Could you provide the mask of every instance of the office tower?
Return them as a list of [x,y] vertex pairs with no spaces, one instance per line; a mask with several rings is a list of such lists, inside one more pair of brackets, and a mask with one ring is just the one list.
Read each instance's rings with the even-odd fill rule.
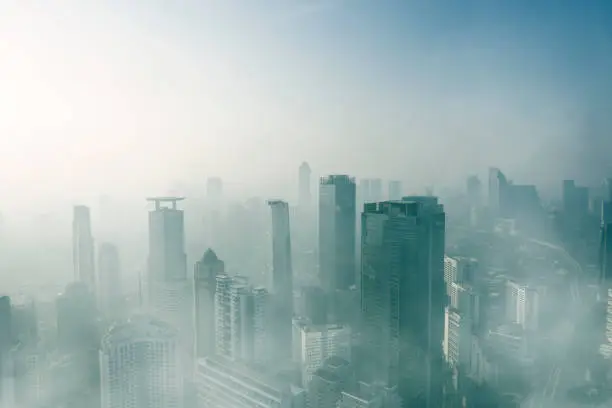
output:
[[73,261],[75,280],[86,284],[89,290],[95,295],[96,291],[96,282],[94,266],[94,245],[91,226],[91,219],[89,207],[80,205],[74,207],[73,216]]
[[437,197],[405,197],[400,201],[365,204],[362,216],[361,304],[363,337],[371,359],[373,378],[390,386],[398,385],[403,399],[408,402],[420,395],[427,407],[440,407],[437,399],[441,393],[441,373],[442,345],[444,330],[444,308],[447,300],[444,279],[445,213]]
[[371,180],[369,179],[361,179],[359,185],[359,200],[361,203],[370,202],[371,200]]
[[319,204],[319,272],[323,289],[330,295],[337,290],[346,290],[356,283],[356,213],[355,180],[346,175],[332,175],[321,179],[320,183]]
[[264,361],[270,358],[269,324],[273,322],[270,312],[270,298],[265,288],[252,288],[245,277],[231,277],[224,275],[218,275],[215,296],[215,349],[217,354],[233,360],[250,361]]
[[13,342],[13,338],[12,327],[13,329],[11,300],[9,296],[0,296],[0,353],[3,354],[7,352],[11,349]]
[[150,317],[138,316],[125,323],[118,324],[112,327],[102,340],[99,354],[101,383],[101,408],[182,408],[184,390],[179,354],[178,333],[172,326]]
[[445,307],[445,327],[443,347],[445,358],[450,367],[454,368],[460,366],[467,368],[470,360],[470,352],[472,344],[472,321],[467,315],[452,307]]
[[371,202],[377,202],[383,200],[383,191],[382,180],[380,179],[374,179],[370,180],[370,196],[369,198]]
[[195,263],[194,270],[194,289],[195,313],[196,357],[201,358],[214,354],[215,350],[215,313],[214,309],[215,303],[216,277],[225,273],[225,265],[223,261],[219,259],[213,250],[208,249],[199,261]]
[[299,191],[298,192],[298,206],[304,208],[308,208],[311,204],[312,199],[311,194],[311,168],[307,162],[303,162],[299,167],[298,176]]
[[315,286],[302,287],[300,299],[301,300],[300,315],[307,318],[314,324],[319,325],[327,323],[328,311],[328,300],[326,295],[322,288]]
[[278,357],[284,352],[285,356],[289,358],[291,339],[291,320],[293,316],[293,277],[291,247],[289,215],[288,205],[285,201],[273,200],[268,202],[271,209],[272,225],[272,265],[273,269],[272,284],[272,290],[274,297],[275,320],[276,326],[273,331],[277,344]]
[[489,168],[489,178],[488,203],[491,214],[494,218],[503,217],[506,215],[506,210],[508,205],[507,200],[507,196],[508,182],[504,174],[497,168]]
[[260,370],[255,370],[239,362],[233,361],[222,356],[213,356],[199,360],[196,375],[196,384],[199,406],[210,408],[242,407],[275,408],[306,408],[306,394],[304,390],[293,386],[290,383]]
[[484,305],[478,292],[468,283],[463,283],[453,282],[450,287],[449,306],[451,309],[455,309],[464,316],[470,319],[472,325],[472,329],[478,332],[482,329],[482,319]]
[[537,330],[539,323],[539,296],[536,290],[527,286],[516,282],[508,281],[506,285],[506,310],[508,322],[519,324],[523,329],[533,331]]
[[478,206],[481,204],[482,196],[482,184],[477,176],[473,175],[467,178],[467,195],[470,206]]
[[402,185],[401,181],[395,180],[391,180],[388,184],[388,200],[400,200],[403,194],[402,193]]
[[296,335],[293,340],[294,343],[293,348],[298,353],[296,360],[301,369],[302,386],[306,387],[311,380],[313,374],[318,368],[322,367],[324,362],[331,357],[339,357],[347,361],[351,361],[351,329],[348,325],[334,324],[315,325],[305,319],[301,320],[296,319],[294,323],[296,331]]
[[110,243],[104,243],[100,245],[98,252],[98,269],[99,283],[98,302],[101,311],[108,319],[118,319],[122,312],[123,302],[119,253],[116,246]]
[[[148,268],[148,302],[150,311],[154,316],[174,325],[179,331],[179,339],[186,359],[193,351],[193,297],[192,281],[187,278],[185,244],[184,221],[184,211],[177,209],[177,203],[184,199],[179,197],[158,197],[147,199],[155,204],[155,208],[149,212],[149,245]],[[185,363],[184,368],[189,368]]]
[[463,257],[451,257],[444,255],[444,280],[447,287],[447,293],[450,294],[450,287],[453,282],[466,283],[472,284],[475,283],[478,264],[476,259]]

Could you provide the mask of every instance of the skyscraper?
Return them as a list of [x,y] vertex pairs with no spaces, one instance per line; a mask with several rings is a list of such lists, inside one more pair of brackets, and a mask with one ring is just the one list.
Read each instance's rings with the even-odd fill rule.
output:
[[444,309],[446,302],[444,270],[445,213],[437,198],[429,197],[405,197],[400,201],[365,204],[362,216],[362,232],[361,293],[363,333],[369,355],[371,355],[375,379],[391,386],[399,384],[402,397],[407,401],[413,400],[419,395],[424,399],[427,407],[440,407],[436,398],[441,394],[441,374],[442,344],[444,333]]
[[293,316],[293,276],[290,231],[289,212],[289,207],[286,202],[278,200],[272,200],[267,202],[271,208],[272,228],[272,264],[273,268],[272,285],[272,290],[274,298],[274,303],[276,328],[274,330],[274,337],[277,342],[277,350],[288,358],[290,354],[291,334],[291,323]]
[[391,180],[388,184],[388,199],[391,200],[400,200],[402,196],[402,185],[401,181],[397,180]]
[[96,283],[94,261],[94,245],[91,227],[91,222],[90,209],[85,206],[79,205],[74,207],[73,212],[73,263],[75,280],[86,284],[89,290],[94,294],[96,293]]
[[298,176],[299,189],[298,194],[298,205],[304,208],[310,206],[311,202],[311,168],[307,162],[303,162],[299,167]]
[[109,318],[117,318],[120,313],[122,305],[122,293],[120,269],[120,263],[118,250],[115,245],[108,243],[104,243],[99,246],[98,263],[99,287],[98,299],[101,311]]
[[252,288],[245,277],[231,277],[220,274],[217,278],[217,284],[215,296],[215,346],[216,354],[235,360],[251,362],[266,362],[270,353],[270,344],[268,334],[268,325],[272,320],[268,312],[269,308],[269,297],[267,291],[263,288]]
[[[155,203],[155,209],[149,212],[149,245],[147,290],[149,310],[155,317],[172,324],[178,329],[180,342],[185,359],[189,359],[194,350],[193,343],[193,296],[192,281],[187,279],[184,224],[184,212],[177,208],[177,202],[183,199],[179,197],[159,197],[147,199]],[[183,365],[186,370],[190,367]],[[163,205],[170,202],[170,206]]]
[[338,290],[347,289],[356,283],[356,189],[354,179],[346,175],[331,175],[320,180],[319,206],[319,272],[322,286],[327,293],[331,294]]
[[214,301],[216,286],[216,277],[225,273],[225,266],[223,261],[218,258],[214,251],[208,249],[199,261],[195,263],[194,270],[194,289],[195,311],[196,351],[196,357],[201,358],[212,355],[215,353],[215,322]]
[[165,323],[145,316],[139,316],[126,323],[115,325],[103,339],[99,356],[100,361],[101,393],[102,408],[182,408],[183,396],[183,384],[177,340],[178,335],[176,329]]
[[370,180],[370,195],[369,199],[373,202],[377,202],[383,200],[383,189],[382,180],[378,178]]
[[489,171],[488,199],[489,209],[493,217],[499,217],[504,215],[507,203],[507,196],[508,182],[504,174],[497,168],[490,168]]

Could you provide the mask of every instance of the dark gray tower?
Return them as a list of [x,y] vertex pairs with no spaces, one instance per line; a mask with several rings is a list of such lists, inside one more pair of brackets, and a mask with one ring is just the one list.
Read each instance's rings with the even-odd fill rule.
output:
[[442,365],[442,344],[444,329],[444,309],[446,301],[444,272],[445,214],[436,197],[405,197],[400,201],[394,201],[366,204],[362,216],[361,300],[363,335],[376,379],[390,386],[399,385],[401,394],[405,401],[411,401],[420,396],[426,400],[426,406],[431,408],[442,406],[437,398],[441,395]]

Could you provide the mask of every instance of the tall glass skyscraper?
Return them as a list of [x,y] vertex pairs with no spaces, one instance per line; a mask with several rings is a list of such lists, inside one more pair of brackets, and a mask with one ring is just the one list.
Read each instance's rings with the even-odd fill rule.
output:
[[374,380],[383,382],[390,386],[398,385],[403,398],[408,402],[420,395],[426,402],[427,407],[440,407],[437,399],[441,393],[442,344],[444,332],[444,309],[446,302],[444,271],[445,214],[436,197],[406,197],[399,201],[394,201],[366,204],[362,213],[361,262],[361,303],[363,336],[371,359]]
[[356,188],[354,179],[346,175],[331,175],[320,179],[319,196],[319,269],[321,284],[328,294],[338,290],[343,290],[347,289],[356,283]]

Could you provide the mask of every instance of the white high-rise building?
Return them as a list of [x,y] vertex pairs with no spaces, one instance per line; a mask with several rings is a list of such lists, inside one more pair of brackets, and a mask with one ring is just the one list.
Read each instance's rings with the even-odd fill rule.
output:
[[268,335],[268,325],[271,318],[270,311],[270,298],[267,291],[261,287],[254,288],[249,285],[247,277],[230,277],[226,275],[218,275],[215,297],[215,346],[216,354],[235,360],[263,362],[267,361],[271,353]]
[[537,290],[528,286],[514,282],[508,281],[506,285],[506,311],[507,319],[512,323],[520,324],[525,330],[537,330],[539,323],[539,296]]
[[115,325],[102,340],[100,353],[101,401],[102,408],[182,408],[183,398],[183,380],[178,348],[178,335],[177,330],[165,323],[147,316],[139,316],[126,323]]
[[302,377],[302,386],[306,387],[311,380],[314,373],[319,367],[320,369],[327,358],[332,357],[339,357],[351,362],[351,330],[349,326],[340,324],[314,325],[303,319],[294,319],[294,332],[296,336],[293,340],[294,344],[293,348],[295,356],[301,367]]

